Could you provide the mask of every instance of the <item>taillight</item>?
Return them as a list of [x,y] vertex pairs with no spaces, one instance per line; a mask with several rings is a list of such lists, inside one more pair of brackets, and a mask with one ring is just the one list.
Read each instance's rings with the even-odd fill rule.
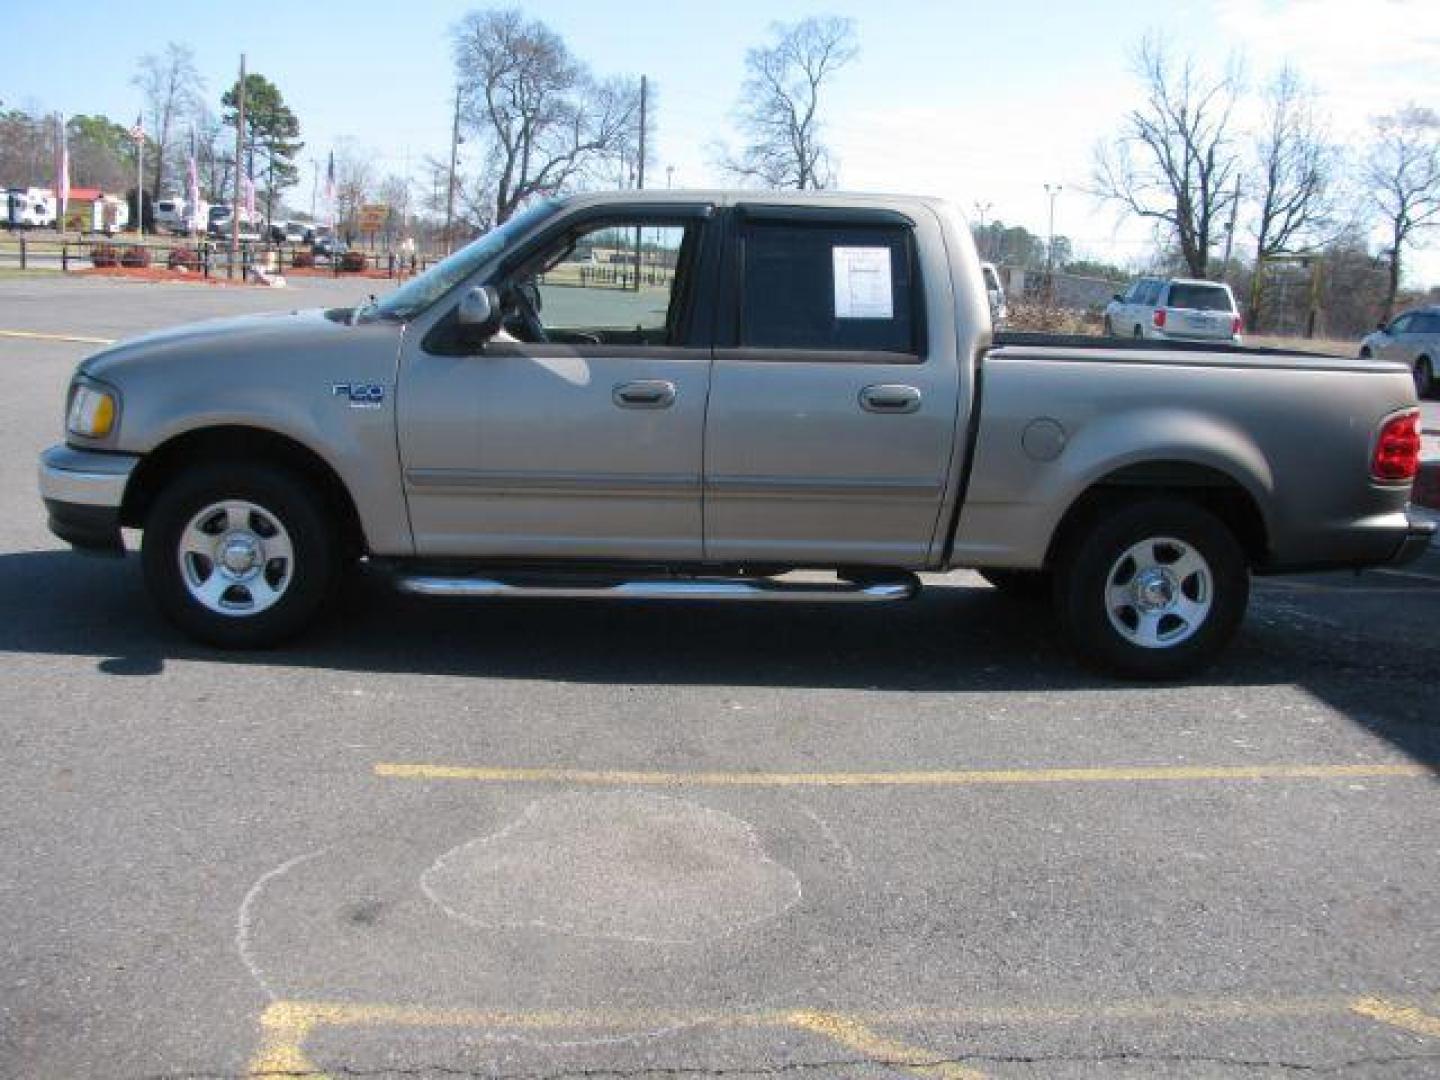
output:
[[1154,311],[1152,317],[1153,326],[1157,328],[1164,328],[1166,324],[1167,311],[1163,307]]
[[1392,483],[1413,480],[1418,471],[1421,446],[1418,409],[1392,416],[1381,427],[1371,463],[1371,477],[1377,481]]
[[1243,320],[1241,316],[1235,315],[1232,319],[1232,334],[1237,335],[1241,333],[1243,329]]

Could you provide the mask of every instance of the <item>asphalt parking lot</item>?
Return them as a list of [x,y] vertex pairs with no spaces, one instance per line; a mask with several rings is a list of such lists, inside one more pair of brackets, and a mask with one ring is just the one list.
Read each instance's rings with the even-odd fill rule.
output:
[[1044,610],[1003,598],[970,573],[933,578],[921,600],[895,608],[632,606],[406,600],[362,573],[329,624],[286,651],[229,655],[192,645],[159,621],[143,597],[137,562],[81,559],[48,535],[33,479],[36,453],[58,438],[64,385],[92,341],[226,312],[353,301],[373,284],[311,280],[284,291],[30,278],[0,280],[0,330],[38,336],[0,336],[0,723],[0,1076],[121,1078],[286,1076],[669,1077],[1433,1077],[1440,1071],[1440,551],[1403,570],[1261,580],[1238,644],[1219,668],[1191,684],[1140,687],[1094,678],[1063,655]]

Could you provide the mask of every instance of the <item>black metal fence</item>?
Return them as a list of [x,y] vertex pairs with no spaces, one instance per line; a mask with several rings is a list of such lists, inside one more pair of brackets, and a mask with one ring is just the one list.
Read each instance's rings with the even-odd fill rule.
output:
[[411,276],[428,268],[439,258],[395,251],[361,251],[353,249],[332,254],[315,250],[308,244],[241,242],[237,259],[232,261],[227,241],[207,239],[164,243],[117,240],[109,237],[77,238],[33,236],[22,232],[0,240],[0,269],[55,270],[66,273],[88,268],[155,269],[183,269],[206,278],[219,277],[249,279],[255,270],[283,274],[291,270],[321,271],[336,276],[358,273],[392,279]]

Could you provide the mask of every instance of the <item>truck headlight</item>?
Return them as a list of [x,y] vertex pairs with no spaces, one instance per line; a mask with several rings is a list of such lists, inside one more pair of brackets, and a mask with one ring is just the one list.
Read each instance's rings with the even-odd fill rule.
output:
[[90,384],[80,383],[73,391],[67,416],[67,429],[70,434],[93,439],[105,438],[112,432],[118,411],[115,393]]

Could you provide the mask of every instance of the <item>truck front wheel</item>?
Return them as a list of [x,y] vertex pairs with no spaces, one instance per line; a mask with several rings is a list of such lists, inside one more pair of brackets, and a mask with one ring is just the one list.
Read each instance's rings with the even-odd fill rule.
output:
[[333,588],[340,565],[336,531],[319,500],[291,471],[267,465],[215,463],[183,473],[158,495],[146,520],[141,558],[148,590],[164,616],[194,639],[225,648],[261,648],[274,645],[302,631],[319,613]]
[[1203,508],[1185,501],[1157,499],[1134,503],[1099,518],[1060,561],[1056,578],[1056,606],[1067,640],[1082,660],[1110,672],[1132,678],[1165,679],[1190,675],[1211,663],[1235,633],[1248,605],[1249,571],[1244,552],[1227,525]]

